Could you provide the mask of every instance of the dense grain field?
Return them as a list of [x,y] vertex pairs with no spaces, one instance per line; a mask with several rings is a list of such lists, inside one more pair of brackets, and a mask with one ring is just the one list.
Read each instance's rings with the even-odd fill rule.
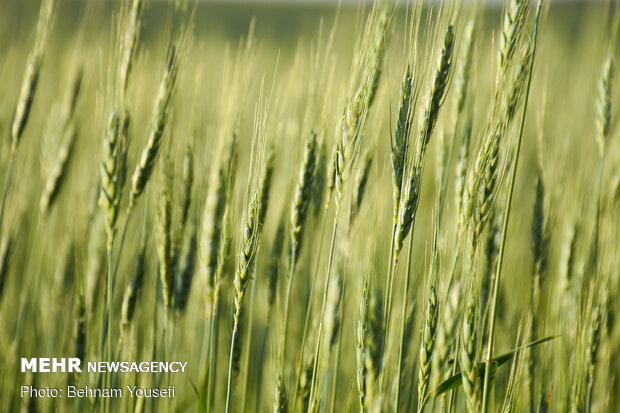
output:
[[[620,278],[620,158],[618,73],[620,10],[616,3],[554,4],[509,0],[505,5],[409,1],[340,8],[125,0],[119,1],[26,0],[0,3],[0,355],[0,411],[196,412],[313,411],[412,412],[615,412],[620,404],[620,329],[615,324]],[[77,359],[82,371],[46,372],[43,357]],[[127,372],[104,369],[112,362],[126,362]],[[169,373],[149,362],[172,362]]]

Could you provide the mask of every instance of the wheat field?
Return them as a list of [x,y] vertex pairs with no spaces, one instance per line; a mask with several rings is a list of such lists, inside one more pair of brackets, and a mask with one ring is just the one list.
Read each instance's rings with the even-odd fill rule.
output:
[[[508,0],[504,3],[406,0],[326,5],[291,5],[131,0],[26,0],[0,3],[0,264],[0,412],[352,412],[615,412],[620,404],[620,329],[615,326],[620,277],[620,157],[618,73],[620,7],[614,2],[555,3],[544,0]],[[65,361],[82,367],[71,371]]]

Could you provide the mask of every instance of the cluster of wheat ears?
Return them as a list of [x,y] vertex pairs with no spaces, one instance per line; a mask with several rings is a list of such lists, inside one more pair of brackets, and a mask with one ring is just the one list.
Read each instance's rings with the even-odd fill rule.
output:
[[[615,327],[620,276],[620,147],[614,138],[618,107],[614,92],[620,12],[614,3],[577,11],[577,18],[540,0],[508,0],[501,10],[461,2],[376,1],[372,6],[334,9],[289,51],[272,39],[262,43],[252,19],[241,41],[195,35],[206,6],[186,0],[159,5],[159,22],[145,0],[124,0],[118,3],[83,2],[71,37],[54,36],[60,14],[56,0],[42,0],[36,25],[25,41],[1,46],[3,83],[0,111],[3,187],[0,215],[1,411],[187,411],[208,412],[285,411],[438,412],[563,412],[618,411],[620,329]],[[187,360],[185,374],[128,373],[20,373],[19,358],[36,356],[77,357],[83,360]],[[59,387],[69,384],[89,388],[177,387],[175,398],[22,398],[20,386]]]

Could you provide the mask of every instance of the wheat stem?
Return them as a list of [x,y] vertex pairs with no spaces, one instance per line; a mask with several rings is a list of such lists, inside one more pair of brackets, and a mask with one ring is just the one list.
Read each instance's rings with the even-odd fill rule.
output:
[[[398,261],[394,254],[395,246],[395,239],[397,227],[397,224],[393,224],[392,228],[390,240],[390,251],[388,267],[388,276],[386,280],[385,292],[384,303],[388,304],[388,309],[391,302],[391,297],[393,292],[394,276],[396,265]],[[385,312],[383,321],[386,328],[389,316],[388,311]]]
[[252,339],[253,319],[254,301],[256,288],[256,284],[253,284],[251,293],[250,302],[247,330],[246,347],[246,353],[244,362],[246,375],[242,393],[243,397],[241,407],[241,412],[246,412],[247,391],[249,383],[250,371],[250,363],[251,343]]
[[[336,357],[333,368],[332,386],[331,393],[330,409],[330,413],[334,413],[335,408],[336,404],[336,399],[338,379],[338,374],[340,361],[340,357],[342,344],[341,332],[342,328],[339,328],[337,332],[337,338],[336,336],[337,344]],[[344,302],[340,304],[340,310],[339,321],[341,324],[343,319],[344,313]],[[342,288],[344,292],[344,282]],[[344,296],[340,298],[344,301]]]
[[11,181],[11,176],[13,167],[15,152],[13,149],[10,154],[7,171],[5,181],[1,204],[0,207],[0,235],[2,232],[2,225],[6,200],[10,183]]
[[[502,232],[497,263],[497,269],[493,287],[489,327],[489,335],[486,352],[486,360],[491,360],[493,348],[495,331],[496,314],[500,280],[506,242],[507,232],[516,176],[517,169],[524,130],[528,102],[530,93],[538,33],[540,14],[542,7],[542,0],[539,0],[537,7],[533,30],[532,49],[527,82],[523,107],[515,153],[515,157],[512,167],[509,184],[509,190],[506,201],[505,212],[502,225]],[[491,372],[491,363],[485,363],[485,369],[483,383],[482,410],[484,413],[488,412]]]
[[[325,213],[322,220],[319,242],[319,248],[317,253],[315,265],[308,302],[308,306],[306,311],[299,358],[301,367],[303,363],[305,352],[305,348],[312,305],[319,268],[321,254],[322,250],[324,234],[327,220],[327,214]],[[296,376],[294,395],[292,402],[292,406],[296,406],[296,402],[301,378],[301,374],[302,368],[300,368]]]
[[292,281],[295,269],[296,255],[296,251],[294,248],[292,251],[290,269],[285,298],[285,301],[283,313],[283,320],[281,337],[280,364],[281,371],[280,374],[284,379],[284,370],[286,341],[288,320],[289,312],[289,302],[292,289]]
[[[403,304],[401,318],[401,325],[399,349],[397,370],[396,383],[396,412],[399,412],[400,400],[401,380],[403,364],[403,360],[405,341],[405,329],[407,316],[406,316],[408,305],[407,307],[407,302],[410,279],[413,244],[413,236],[411,236],[409,241],[406,272],[403,293]],[[413,234],[413,223],[411,233]]]
[[320,352],[320,346],[323,327],[323,322],[331,276],[333,261],[335,243],[338,225],[337,216],[334,219],[328,263],[326,275],[325,289],[324,290],[322,300],[322,306],[319,321],[319,328],[317,334],[312,375],[312,383],[310,391],[310,403],[314,402],[318,371],[318,363]]

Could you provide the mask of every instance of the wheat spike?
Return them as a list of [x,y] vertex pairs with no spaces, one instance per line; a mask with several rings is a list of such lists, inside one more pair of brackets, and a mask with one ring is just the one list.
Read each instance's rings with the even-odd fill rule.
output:
[[468,409],[470,413],[478,412],[480,403],[479,398],[479,386],[477,360],[477,344],[475,319],[476,311],[476,300],[474,296],[470,296],[462,326],[462,344],[460,354],[460,363],[463,380],[463,387],[466,397]]
[[288,403],[286,393],[285,385],[282,377],[279,373],[276,380],[274,403],[273,408],[273,413],[286,413],[288,410]]
[[69,127],[65,134],[65,139],[57,154],[54,165],[48,176],[40,201],[40,211],[41,215],[46,215],[54,202],[58,194],[65,177],[69,161],[73,151],[76,133],[73,126],[69,126]]
[[45,46],[51,21],[53,17],[55,8],[55,0],[46,0],[41,3],[40,13],[38,17],[35,41],[34,45],[29,57],[16,107],[11,130],[11,153],[15,152],[28,121],[38,84]]
[[438,301],[434,286],[432,287],[429,295],[426,313],[426,317],[422,335],[419,358],[418,389],[418,412],[421,408],[428,388],[431,370],[431,360],[433,353],[435,342],[435,335],[437,326]]
[[591,321],[588,337],[586,353],[586,387],[588,398],[586,402],[587,411],[590,411],[592,402],[592,394],[594,385],[595,373],[597,365],[597,358],[601,336],[601,329],[603,313],[603,308],[601,305],[597,305],[592,312]]
[[397,123],[391,148],[392,178],[392,182],[394,206],[394,224],[396,226],[401,196],[403,180],[403,176],[405,169],[405,159],[411,126],[412,118],[411,109],[412,99],[413,79],[408,65],[401,85],[400,98],[400,104]]
[[300,378],[299,394],[301,395],[300,404],[300,411],[303,413],[308,412],[309,408],[310,389],[313,378],[312,376],[313,372],[313,367],[314,361],[310,359],[301,367]]
[[352,198],[350,213],[350,224],[351,226],[359,214],[359,213],[365,193],[372,165],[372,156],[368,150],[362,158],[362,163],[359,165],[354,184]]
[[272,147],[268,152],[266,158],[262,176],[260,180],[259,193],[260,209],[258,217],[259,230],[262,230],[265,220],[269,203],[271,186],[272,182],[275,163],[275,151]]
[[177,311],[182,313],[186,310],[191,290],[191,286],[195,270],[197,249],[197,224],[194,219],[190,227],[188,238],[183,249],[176,278],[178,279],[174,302]]
[[133,209],[136,199],[143,191],[151,175],[164,135],[171,100],[175,84],[177,71],[177,62],[178,58],[175,45],[171,44],[169,48],[164,72],[156,99],[155,105],[152,117],[149,135],[145,146],[141,154],[132,178],[132,182],[129,199],[128,212]]
[[458,63],[458,69],[455,75],[455,85],[456,91],[454,100],[455,104],[455,112],[457,116],[463,112],[467,95],[473,57],[475,33],[475,19],[470,19],[467,23],[463,35],[463,53],[462,53]]
[[205,206],[202,231],[200,245],[200,272],[202,276],[205,287],[206,317],[210,318],[214,308],[213,304],[214,290],[217,282],[216,275],[219,260],[220,248],[223,238],[222,226],[226,210],[227,200],[227,179],[224,165],[220,164],[214,169],[209,182],[209,187]]
[[159,269],[163,291],[163,299],[165,307],[170,311],[173,304],[175,278],[175,272],[173,266],[171,252],[172,247],[171,240],[172,197],[172,178],[171,167],[168,163],[165,173],[163,186],[160,197],[160,202],[158,211],[157,230],[157,253],[159,261]]
[[459,220],[459,229],[464,228],[464,222],[460,222],[464,215],[463,210],[463,201],[469,156],[470,143],[471,138],[472,121],[470,117],[465,127],[461,140],[456,167],[455,189],[456,199],[456,215]]
[[326,211],[330,208],[333,195],[335,189],[336,175],[337,148],[337,144],[333,149],[330,158],[329,162],[327,166],[327,181],[326,186],[327,188],[324,208]]
[[192,145],[188,144],[183,159],[180,202],[181,207],[180,228],[181,233],[186,225],[191,204],[192,190],[194,178],[194,156],[193,154],[194,150]]
[[509,0],[506,6],[504,16],[502,29],[500,34],[499,55],[499,62],[500,74],[504,73],[508,63],[512,57],[518,40],[523,30],[527,8],[527,3],[523,0]]
[[604,63],[603,68],[599,82],[598,93],[596,104],[597,113],[596,124],[597,135],[596,138],[599,146],[600,156],[602,157],[604,153],[606,142],[609,136],[611,128],[611,117],[612,85],[614,74],[614,65],[613,56],[610,51]]
[[317,157],[314,176],[313,179],[313,193],[311,203],[314,219],[318,216],[322,210],[324,199],[324,195],[327,184],[328,166],[328,162],[325,142],[322,140],[318,146]]
[[419,139],[419,147],[416,153],[417,159],[415,163],[419,165],[424,157],[431,135],[439,115],[439,111],[442,105],[445,90],[447,86],[451,68],[454,39],[453,26],[449,25],[443,37],[443,43],[434,77],[433,83],[423,110],[423,117],[422,126]]
[[366,350],[366,337],[368,329],[368,312],[369,308],[368,291],[368,287],[367,280],[365,280],[362,291],[362,296],[360,301],[359,314],[357,323],[356,348],[356,382],[359,395],[360,408],[360,412],[364,413],[367,409],[366,398],[366,368],[365,364]]
[[383,306],[382,295],[379,291],[375,289],[370,297],[368,317],[368,332],[366,336],[366,344],[365,367],[367,376],[366,381],[366,397],[368,406],[372,406],[376,403],[380,396],[380,391],[378,384],[378,379],[383,367],[384,347],[384,337],[385,337],[383,325]]
[[107,236],[107,249],[111,251],[116,230],[119,208],[120,197],[119,166],[120,147],[119,130],[119,117],[117,112],[113,110],[109,116],[108,124],[103,143],[103,151],[100,171],[101,169],[100,204],[103,210],[105,219],[105,225]]
[[449,366],[448,361],[450,354],[453,350],[456,339],[456,334],[459,317],[459,304],[461,297],[461,288],[457,282],[447,294],[446,304],[437,330],[436,347],[436,354],[432,361],[433,379],[434,388],[441,383],[439,382],[449,377],[450,372],[448,369]]
[[243,300],[253,272],[259,241],[259,235],[257,218],[260,208],[260,204],[256,193],[249,205],[243,232],[243,237],[240,248],[235,276],[233,283],[234,289],[234,323],[233,332],[236,333],[242,306]]
[[325,358],[329,361],[333,348],[336,343],[340,327],[340,319],[339,315],[342,298],[343,288],[343,270],[342,268],[336,272],[330,281],[327,303],[324,317],[325,329],[324,343],[327,350],[325,353]]
[[121,58],[119,75],[120,83],[119,88],[123,96],[125,94],[131,73],[132,73],[134,57],[139,43],[142,16],[142,12],[144,4],[144,0],[133,0],[129,14],[129,19],[124,36],[121,40]]
[[291,211],[291,228],[290,232],[291,242],[291,252],[296,261],[299,257],[298,253],[302,241],[303,233],[310,203],[313,192],[313,180],[317,154],[316,139],[316,134],[312,133],[310,138],[306,144],[303,159],[300,170]]
[[122,337],[126,334],[133,319],[135,313],[137,300],[142,288],[144,277],[146,270],[145,266],[146,252],[145,244],[143,245],[136,256],[133,264],[132,275],[125,291],[121,312],[121,327]]
[[283,219],[281,220],[277,228],[271,251],[269,264],[266,275],[268,288],[267,291],[268,292],[267,299],[269,314],[271,311],[276,301],[276,297],[278,280],[282,271],[281,264],[282,248],[283,250],[285,232]]

